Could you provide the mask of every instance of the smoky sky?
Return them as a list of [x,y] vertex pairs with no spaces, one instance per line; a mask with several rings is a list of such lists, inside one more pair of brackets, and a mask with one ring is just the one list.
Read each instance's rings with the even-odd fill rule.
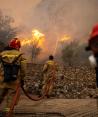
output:
[[[33,14],[31,14],[31,18],[30,19],[32,22],[32,27],[35,27],[43,31],[46,35],[48,41],[47,41],[50,46],[49,46],[53,52],[55,45],[57,39],[62,37],[62,35],[66,34],[70,35],[73,39],[76,39],[81,41],[85,41],[88,37],[92,27],[94,25],[98,22],[98,14],[97,16],[98,10],[98,0],[42,0],[42,1],[38,3],[35,9],[33,9]],[[28,25],[31,26],[31,25],[30,21]]]
[[[74,37],[81,37],[86,35],[90,30],[94,24],[98,22],[98,17],[97,12],[98,14],[98,7],[97,9],[98,4],[98,0],[42,0],[36,7],[34,10],[33,15],[32,13],[31,18],[34,23],[32,22],[32,25],[45,31],[46,32],[51,33],[59,35],[59,36],[66,33],[70,34]],[[31,24],[30,22],[29,26]]]
[[28,20],[31,14],[33,9],[39,2],[40,1],[42,0],[0,0],[0,8],[3,12],[4,13],[8,15],[9,15],[15,19],[15,25],[24,25],[25,26],[26,25],[27,26],[29,21],[30,20]]
[[61,38],[64,34],[72,35],[70,36],[74,39],[83,40],[83,41],[87,39],[93,25],[95,25],[98,21],[98,0],[0,0],[0,8],[6,13],[14,17],[16,25],[24,26],[24,30],[28,32],[30,34],[32,29],[37,29],[44,33],[46,36],[46,46],[51,48],[49,50],[50,52],[52,52],[55,46],[55,45],[57,38]]

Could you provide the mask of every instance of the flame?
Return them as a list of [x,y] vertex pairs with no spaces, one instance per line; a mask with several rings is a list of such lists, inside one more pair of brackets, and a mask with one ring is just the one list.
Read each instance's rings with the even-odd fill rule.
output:
[[33,40],[29,39],[22,39],[21,42],[22,47],[23,46],[28,45],[32,45],[33,44]]
[[71,38],[71,36],[70,36],[66,34],[66,35],[63,36],[60,40],[60,42],[64,42],[70,40]]
[[35,29],[36,30],[32,30],[32,37],[38,40],[44,37],[44,34],[40,33],[39,31]]
[[39,31],[35,29],[36,30],[32,30],[32,38],[24,39],[21,40],[21,45],[23,46],[28,45],[26,46],[31,45],[37,44],[35,45],[42,47],[43,47],[43,44],[45,39],[45,35],[40,32]]
[[56,46],[55,46],[53,55],[57,54],[56,53],[59,42],[64,43],[66,41],[70,40],[71,38],[72,37],[66,34],[60,39],[58,38],[56,42]]
[[32,30],[32,36],[34,40],[34,42],[38,44],[39,46],[43,46],[43,43],[45,39],[45,35],[40,32],[37,30]]

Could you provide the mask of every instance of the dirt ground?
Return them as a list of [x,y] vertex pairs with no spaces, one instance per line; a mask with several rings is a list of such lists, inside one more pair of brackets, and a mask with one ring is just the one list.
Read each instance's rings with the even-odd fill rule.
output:
[[14,117],[98,117],[98,100],[96,99],[43,99],[39,101],[32,101],[27,98],[28,97],[22,96],[21,97],[19,103],[15,108],[14,113],[16,113],[16,116]]
[[[54,82],[54,86],[53,90],[51,94],[51,96],[57,99],[62,99],[60,98],[67,99],[86,99],[95,97],[96,93],[96,81],[95,70],[87,66],[80,66],[74,67],[68,66],[70,67],[61,66],[61,64],[58,68],[58,71],[56,73],[56,78]],[[42,69],[43,65],[39,64],[31,65],[33,64],[28,64],[28,68],[27,73],[25,80],[25,86],[30,93],[35,94],[39,94],[41,91],[41,87],[43,80]]]

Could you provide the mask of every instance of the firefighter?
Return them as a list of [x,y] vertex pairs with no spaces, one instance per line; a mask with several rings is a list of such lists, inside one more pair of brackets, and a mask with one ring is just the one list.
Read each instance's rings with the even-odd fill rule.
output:
[[[9,44],[0,54],[0,58],[2,58],[0,63],[0,108],[1,106],[1,105],[5,98],[6,96],[6,106],[3,111],[7,112],[11,111],[10,110],[11,103],[16,92],[17,85],[20,84],[20,81],[23,85],[23,81],[26,74],[26,61],[23,57],[22,53],[19,50],[21,46],[20,41],[19,42],[18,38],[16,38],[12,39],[9,43]],[[9,72],[6,76],[6,73],[4,72],[10,71],[9,70],[6,71],[7,68],[8,66],[5,68],[4,68],[5,63],[10,63],[12,63],[12,61],[13,61],[17,58],[16,64],[17,64],[18,67],[19,65],[19,70],[16,77],[15,78],[17,79],[12,80],[8,80],[8,78],[6,81],[5,77],[5,75],[7,79],[8,77]],[[10,73],[13,72],[12,70]],[[2,61],[6,62],[4,63]],[[8,68],[9,69],[11,68]]]
[[57,64],[54,60],[54,59],[53,55],[50,55],[49,58],[48,62],[47,60],[43,68],[43,71],[44,77],[42,91],[42,95],[45,95],[48,99],[50,97],[53,87],[54,81],[56,77]]
[[95,68],[96,74],[96,86],[98,89],[98,24],[96,24],[93,28],[91,33],[90,36],[89,40],[88,41],[88,46],[86,47],[86,51],[92,51],[93,55],[90,57],[89,58],[91,62],[91,64],[93,64]]

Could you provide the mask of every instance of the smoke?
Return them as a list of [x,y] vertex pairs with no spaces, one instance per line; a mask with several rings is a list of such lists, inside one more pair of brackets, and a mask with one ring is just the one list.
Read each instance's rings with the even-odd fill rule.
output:
[[[79,39],[85,41],[88,36],[90,32],[93,25],[98,22],[98,17],[97,12],[98,14],[98,7],[97,9],[98,4],[98,0],[62,0],[42,0],[36,7],[34,10],[32,15],[31,16],[32,24],[30,21],[29,26],[35,27],[41,30],[46,34],[47,40],[47,46],[50,48],[49,51],[51,50],[51,52],[53,51],[57,38],[61,38],[61,36],[65,34],[69,34],[73,39]],[[51,47],[49,46],[50,44],[51,46]]]
[[[92,26],[98,22],[98,14],[97,16],[98,10],[98,0],[28,0],[10,0],[11,5],[7,3],[7,0],[1,0],[1,8],[6,9],[4,10],[15,18],[16,24],[25,26],[24,27],[23,30],[23,34],[27,33],[28,32],[30,36],[31,34],[31,30],[33,29],[37,29],[46,35],[45,49],[43,53],[47,52],[49,54],[53,53],[54,49],[55,48],[57,39],[60,39],[64,34],[68,34],[69,35],[74,39],[76,39],[82,41],[82,40],[85,41],[88,37],[91,30]],[[5,4],[6,2],[6,6]]]
[[28,28],[28,25],[29,19],[28,19],[32,13],[34,8],[36,7],[36,5],[42,0],[28,0],[30,1],[26,0],[10,0],[10,4],[9,5],[9,0],[0,0],[0,8],[3,12],[4,13],[8,15],[13,17],[15,20],[15,25],[18,26],[20,25],[25,27],[26,29],[25,30],[29,29]]

